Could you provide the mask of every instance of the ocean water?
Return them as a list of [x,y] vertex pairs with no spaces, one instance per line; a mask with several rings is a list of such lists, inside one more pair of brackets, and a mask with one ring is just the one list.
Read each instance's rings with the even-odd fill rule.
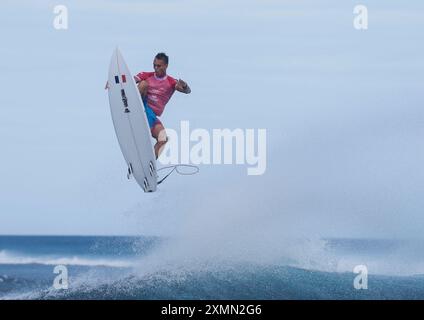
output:
[[[327,239],[323,240],[292,239],[278,245],[290,248],[272,259],[265,259],[270,254],[258,255],[218,254],[214,251],[203,253],[188,251],[186,245],[180,251],[175,239],[154,237],[45,236],[0,236],[0,299],[424,299],[424,242],[417,240]],[[55,286],[55,279],[66,276],[63,272],[53,273],[58,265],[66,269],[67,289]],[[355,288],[355,280],[360,275],[361,279],[362,289]],[[354,268],[360,264],[367,272],[355,273]]]

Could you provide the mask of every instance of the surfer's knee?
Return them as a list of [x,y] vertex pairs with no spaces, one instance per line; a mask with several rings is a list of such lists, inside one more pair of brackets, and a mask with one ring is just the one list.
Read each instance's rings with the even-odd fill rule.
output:
[[137,84],[140,93],[143,97],[146,96],[148,88],[148,82],[144,80],[143,80],[139,82],[138,85]]

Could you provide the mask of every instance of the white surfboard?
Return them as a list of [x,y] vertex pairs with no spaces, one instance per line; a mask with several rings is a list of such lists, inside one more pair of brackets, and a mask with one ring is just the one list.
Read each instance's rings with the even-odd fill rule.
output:
[[120,147],[128,167],[128,178],[132,175],[145,192],[151,192],[156,191],[157,185],[156,160],[151,139],[151,134],[142,100],[139,91],[131,74],[119,50],[120,49],[116,49],[112,56],[109,69],[108,84],[109,101],[113,123]]

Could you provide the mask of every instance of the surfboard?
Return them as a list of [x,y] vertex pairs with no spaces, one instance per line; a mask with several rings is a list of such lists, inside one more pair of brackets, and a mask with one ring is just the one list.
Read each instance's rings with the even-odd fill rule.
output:
[[157,184],[156,161],[151,138],[151,134],[142,100],[140,94],[133,77],[118,48],[116,48],[112,55],[108,75],[108,87],[109,101],[112,119],[115,131],[120,147],[128,168],[127,177],[133,176],[137,182],[145,192],[154,192],[157,188]]

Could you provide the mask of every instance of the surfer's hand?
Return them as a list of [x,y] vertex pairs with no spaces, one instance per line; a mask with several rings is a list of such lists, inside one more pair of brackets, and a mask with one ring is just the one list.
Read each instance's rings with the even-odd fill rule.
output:
[[109,85],[108,80],[105,85],[105,89],[104,87],[105,90],[109,89]]
[[178,85],[183,89],[185,89],[187,87],[187,83],[185,82],[181,79],[179,79],[177,85]]
[[176,90],[187,94],[191,92],[190,88],[189,87],[186,82],[181,79],[179,79],[176,85]]

